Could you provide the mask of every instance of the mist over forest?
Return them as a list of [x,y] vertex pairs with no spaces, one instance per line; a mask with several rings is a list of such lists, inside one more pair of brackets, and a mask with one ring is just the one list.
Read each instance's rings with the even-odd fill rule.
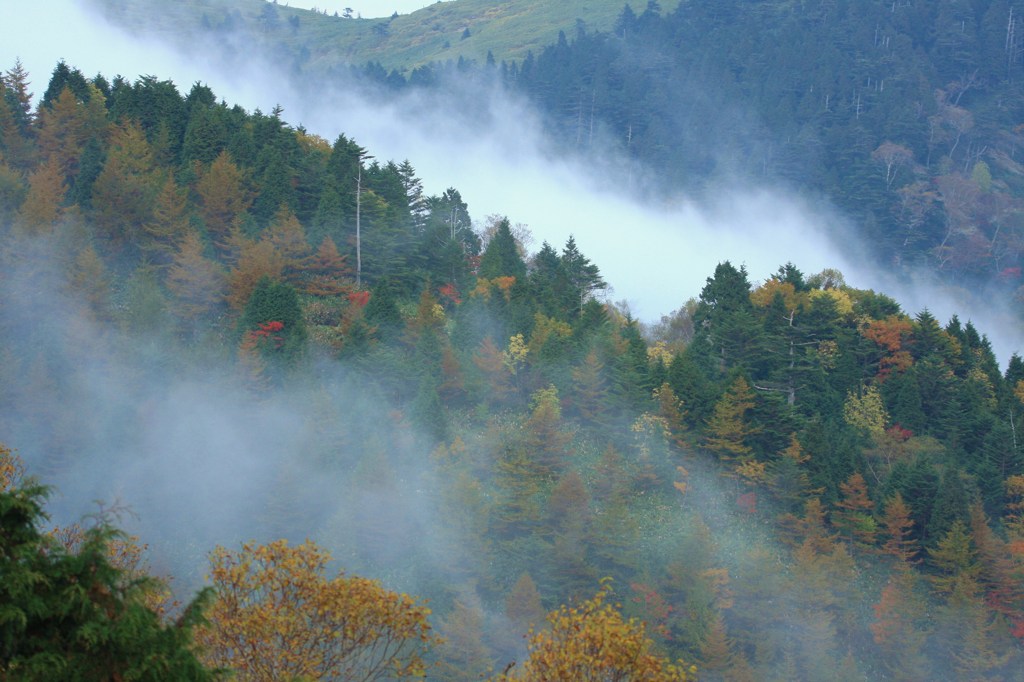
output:
[[[105,546],[126,577],[121,538],[105,536],[111,522],[144,550],[143,570],[166,581],[181,605],[161,608],[116,576],[104,589],[149,612],[162,633],[205,585],[209,623],[178,644],[189,665],[234,668],[239,679],[346,678],[386,664],[385,679],[579,679],[615,671],[629,679],[1019,679],[1024,635],[1024,448],[1015,430],[1024,410],[1019,251],[1022,230],[1014,123],[1019,117],[1019,52],[987,53],[996,18],[1017,16],[1014,2],[941,3],[929,16],[907,5],[805,3],[802,15],[771,1],[737,20],[732,3],[622,9],[610,30],[579,29],[524,59],[454,60],[397,68],[335,62],[295,47],[336,18],[268,3],[224,0],[159,10],[128,2],[77,2],[20,10],[0,32],[0,400],[0,517],[12,530],[33,498],[31,478],[52,486],[38,530],[82,524],[97,535],[60,531],[34,539],[56,563]],[[406,647],[382,663],[364,650],[332,670],[323,651],[296,657],[227,610],[231,562],[282,551],[281,568],[320,561],[310,542],[330,554],[321,569],[340,578],[307,602],[341,619],[366,605],[329,596],[367,589],[409,617],[385,621]],[[802,46],[876,19],[892,64],[908,40],[922,48],[903,68],[928,69],[945,89],[904,120],[879,86],[838,102],[826,123],[771,98],[788,88],[820,88],[786,71],[799,55],[773,53],[761,36],[748,54],[709,52],[733,18],[737,34],[759,36],[759,25]],[[23,631],[0,640],[2,674],[74,669],[75,644],[54,658],[37,655]],[[903,11],[941,27],[961,15],[976,27],[976,44],[915,36]],[[282,669],[267,674],[232,656],[234,631]],[[636,648],[576,652],[572,626]],[[746,88],[767,54],[780,65],[758,97]],[[849,76],[839,47],[832,63],[838,88]],[[885,86],[909,99],[921,94],[895,78]],[[26,555],[3,549],[12,576]],[[307,613],[304,641],[323,624]]]

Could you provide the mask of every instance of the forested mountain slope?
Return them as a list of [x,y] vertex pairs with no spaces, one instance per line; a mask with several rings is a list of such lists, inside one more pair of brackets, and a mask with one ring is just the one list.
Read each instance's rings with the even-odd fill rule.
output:
[[643,620],[657,653],[696,664],[703,679],[899,679],[1011,677],[1021,669],[1024,630],[1024,448],[1017,430],[1024,412],[1024,360],[995,358],[984,332],[966,320],[904,310],[886,294],[847,286],[840,272],[805,273],[789,262],[761,283],[729,261],[710,268],[705,285],[667,326],[646,336],[637,321],[599,295],[609,284],[573,239],[529,252],[515,238],[510,215],[475,224],[457,188],[425,197],[412,162],[383,161],[344,134],[329,142],[270,114],[223,103],[202,83],[185,91],[161,78],[87,78],[71,64],[59,63],[36,108],[18,64],[4,74],[0,103],[0,405],[0,431],[36,474],[61,489],[64,513],[81,514],[83,501],[118,496],[137,511],[133,529],[154,548],[156,561],[192,588],[213,546],[309,537],[330,548],[339,566],[431,600],[433,627],[447,639],[424,654],[444,679],[474,679],[524,657],[521,633],[561,603],[585,604],[608,576],[625,613]]
[[[623,5],[619,0],[578,0],[559,2],[536,0],[462,0],[436,3],[409,14],[373,18],[292,8],[286,3],[262,0],[188,0],[171,4],[140,2],[136,0],[88,0],[88,4],[101,10],[115,22],[139,30],[152,30],[168,40],[181,40],[187,44],[195,34],[241,32],[264,52],[273,52],[286,63],[305,70],[319,71],[349,64],[362,66],[372,62],[386,73],[406,74],[427,64],[466,60],[484,63],[489,53],[497,60],[521,60],[555,42],[560,31],[573,32],[579,24],[598,31],[610,31]],[[381,3],[382,14],[391,12]]]
[[[206,21],[193,35],[246,28],[248,39],[267,45],[296,75],[320,79],[350,69],[390,88],[439,87],[446,73],[489,73],[540,105],[556,140],[566,149],[601,154],[609,142],[657,179],[638,186],[628,162],[613,170],[620,187],[656,196],[684,192],[707,196],[735,182],[779,185],[835,203],[850,217],[879,265],[905,274],[920,267],[968,290],[990,289],[1020,296],[1022,241],[1020,133],[1024,81],[1023,6],[1010,0],[948,0],[932,3],[821,0],[797,3],[768,0],[752,3],[696,1],[618,8],[612,22],[603,3],[515,4],[518,24],[509,29],[512,3],[499,3],[492,14],[469,0],[458,0],[393,19],[395,41],[389,24],[375,28],[381,53],[331,51],[326,45],[341,44],[342,28],[311,32],[328,21],[359,23],[264,5],[198,8],[168,24],[158,12],[148,18],[165,29]],[[394,45],[400,28],[407,43],[434,44],[442,33],[448,46],[440,54]],[[497,34],[518,36],[512,42],[477,48],[474,41]],[[571,26],[547,13],[570,5],[575,20]],[[137,15],[137,4],[116,3]],[[439,24],[422,23],[436,12]],[[439,22],[442,12],[456,23]]]

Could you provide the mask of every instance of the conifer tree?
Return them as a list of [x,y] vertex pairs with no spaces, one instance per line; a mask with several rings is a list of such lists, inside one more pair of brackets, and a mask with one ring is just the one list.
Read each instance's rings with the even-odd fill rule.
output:
[[484,623],[483,612],[480,604],[468,604],[457,598],[449,614],[440,621],[438,629],[443,642],[439,652],[443,657],[438,672],[444,679],[456,682],[469,682],[482,679],[493,665],[492,654],[483,641]]
[[258,281],[247,302],[239,322],[243,339],[254,338],[257,343],[257,349],[263,357],[283,365],[293,364],[304,351],[307,333],[301,307],[295,289],[287,284],[264,276]]
[[875,543],[877,527],[873,514],[874,504],[868,496],[867,486],[862,475],[857,471],[845,482],[840,485],[841,498],[836,505],[838,509],[833,516],[833,524],[850,547],[852,554],[872,551]]
[[57,157],[51,156],[48,160],[34,171],[29,177],[28,191],[18,213],[17,224],[20,230],[26,233],[35,235],[52,233],[64,212],[64,199],[68,189]]
[[178,186],[172,173],[168,175],[155,199],[152,209],[151,219],[143,225],[141,247],[157,265],[167,265],[182,241],[192,231],[187,212],[186,192]]
[[499,277],[514,277],[518,283],[526,283],[526,266],[519,252],[519,247],[511,231],[511,227],[507,218],[502,218],[497,222],[495,231],[481,257],[479,269],[479,276],[486,279],[493,279]]
[[0,598],[5,616],[0,633],[0,676],[9,679],[59,679],[73,682],[102,679],[130,679],[155,682],[167,679],[210,680],[219,678],[199,662],[191,649],[192,629],[197,625],[203,602],[210,596],[204,592],[185,610],[176,625],[165,624],[145,603],[145,595],[153,580],[131,576],[110,561],[110,546],[124,536],[104,519],[84,531],[75,549],[68,549],[39,529],[46,518],[42,503],[49,491],[32,481],[25,481],[13,488],[0,487],[0,551]]
[[706,446],[724,460],[732,460],[749,458],[753,452],[747,441],[753,430],[746,418],[747,412],[754,407],[754,394],[744,377],[738,376],[715,406],[714,413],[708,422],[706,433]]
[[508,593],[505,599],[505,614],[512,623],[521,631],[527,631],[538,626],[543,621],[545,614],[541,604],[541,597],[535,582],[528,572],[523,572]]
[[225,250],[232,229],[245,214],[251,205],[252,198],[245,184],[244,176],[227,151],[222,151],[207,168],[202,169],[195,185],[195,190],[198,196],[197,207],[203,220],[208,236],[219,249]]
[[604,374],[604,366],[599,357],[596,349],[591,349],[583,358],[580,364],[572,369],[571,373],[572,381],[572,390],[569,401],[572,411],[585,421],[593,424],[600,425],[604,423],[607,410],[606,402],[608,393],[607,384]]
[[919,549],[912,535],[913,522],[910,516],[910,511],[904,502],[901,494],[897,491],[885,504],[883,516],[881,522],[884,531],[885,539],[882,548],[883,552],[892,556],[896,561],[896,568],[902,571],[907,571],[920,560],[917,557]]
[[177,314],[182,318],[188,321],[196,320],[212,312],[224,301],[226,290],[226,281],[223,269],[218,263],[204,256],[204,246],[198,233],[190,230],[182,239],[175,253],[166,275],[166,286],[175,298],[174,307]]
[[333,296],[344,293],[349,287],[348,281],[351,271],[345,257],[340,254],[334,240],[326,236],[321,242],[315,253],[307,259],[302,270],[304,277],[303,289],[306,293],[315,296]]
[[152,220],[153,201],[160,190],[161,183],[153,150],[141,128],[133,121],[121,125],[113,133],[109,150],[102,170],[92,186],[92,206],[96,223],[100,234],[116,247],[131,246],[140,247],[143,226]]
[[236,266],[228,272],[227,279],[228,291],[227,300],[233,310],[240,310],[246,305],[259,282],[264,279],[279,281],[283,280],[284,259],[271,242],[263,240],[255,242],[246,239],[237,232],[235,232],[236,244],[239,249]]

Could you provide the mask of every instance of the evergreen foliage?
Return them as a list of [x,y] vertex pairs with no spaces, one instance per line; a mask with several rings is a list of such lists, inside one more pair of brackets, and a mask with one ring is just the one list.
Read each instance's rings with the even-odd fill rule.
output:
[[[910,316],[885,294],[851,288],[834,269],[806,277],[792,262],[755,287],[744,268],[719,262],[691,303],[679,308],[674,334],[655,343],[651,329],[599,295],[606,282],[570,236],[561,252],[545,242],[532,256],[517,243],[509,219],[497,218],[485,249],[458,190],[424,198],[410,163],[378,162],[360,170],[366,151],[343,135],[331,146],[271,115],[223,106],[202,86],[183,97],[166,81],[87,80],[89,102],[73,94],[74,69],[55,73],[55,96],[28,118],[20,102],[27,75],[14,70],[5,76],[0,174],[0,253],[0,383],[0,427],[18,434],[46,432],[54,468],[68,467],[83,422],[62,397],[84,390],[75,366],[108,362],[114,352],[144,352],[176,370],[228,362],[252,392],[239,395],[239,411],[283,398],[267,386],[309,389],[308,431],[295,450],[296,467],[359,480],[331,498],[359,508],[330,527],[368,571],[397,570],[430,593],[444,631],[458,635],[450,656],[482,670],[487,656],[496,669],[517,654],[506,624],[479,615],[506,610],[518,627],[547,608],[587,597],[604,574],[623,586],[623,609],[643,616],[653,643],[673,660],[705,660],[712,674],[822,680],[837,671],[870,677],[875,654],[891,674],[934,679],[953,669],[1009,678],[1022,662],[1021,506],[1024,448],[1016,434],[1024,412],[1024,363],[1014,355],[1003,373],[982,330],[955,318],[944,325],[926,310]],[[116,617],[77,644],[121,646],[113,658],[78,652],[63,633],[45,639],[62,653],[30,664],[61,678],[115,661],[129,661],[151,643],[173,665],[192,665],[175,648],[184,636],[135,610],[132,588],[100,561],[101,545],[112,537],[103,524],[83,545],[83,553],[61,551],[36,533],[41,490],[3,497],[3,538],[26,546],[0,590],[28,589],[25,567],[94,580]],[[95,92],[109,92],[104,120],[92,119],[64,166],[43,149],[44,130],[64,112],[100,104]],[[84,333],[71,360],[56,351],[48,296],[67,304]],[[412,508],[447,525],[429,553],[396,517]],[[353,270],[356,181],[361,177],[363,196],[365,290],[356,286]],[[622,41],[666,25],[656,5],[621,18]],[[290,471],[275,472],[274,524],[289,525],[288,504],[308,491],[289,491]],[[21,615],[2,619],[5,663],[22,653]],[[691,6],[694,21],[744,21],[738,8]],[[76,615],[98,614],[82,591],[40,610],[77,607]],[[954,63],[965,58],[959,36],[932,36]],[[588,38],[584,33],[543,58],[565,60]],[[622,625],[600,593],[588,612]],[[103,420],[113,442],[138,419]],[[530,651],[545,652],[562,643],[540,637]],[[59,252],[58,265],[39,254],[43,242]],[[956,608],[971,617],[958,635]],[[777,531],[790,541],[784,548],[768,540]],[[340,400],[353,385],[360,400]]]
[[73,552],[39,529],[46,516],[42,505],[49,491],[28,479],[18,487],[0,486],[0,638],[0,677],[13,680],[59,679],[72,681],[106,679],[163,680],[210,680],[219,678],[200,663],[191,649],[191,630],[199,623],[201,604],[210,596],[203,592],[175,624],[166,624],[143,601],[152,580],[134,578],[111,563],[108,546],[123,535],[103,518],[86,530],[78,547]]

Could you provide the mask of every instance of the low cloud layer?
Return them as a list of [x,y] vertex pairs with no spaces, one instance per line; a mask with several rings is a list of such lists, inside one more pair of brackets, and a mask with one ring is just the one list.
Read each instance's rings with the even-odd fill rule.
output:
[[754,281],[766,278],[785,262],[793,262],[807,274],[829,267],[841,269],[851,286],[876,289],[895,296],[912,315],[926,306],[943,322],[956,311],[963,320],[971,319],[992,337],[1002,363],[1021,346],[1012,321],[1002,319],[1006,305],[987,311],[936,291],[931,283],[920,293],[870,267],[848,225],[826,205],[813,205],[781,191],[755,187],[734,187],[701,206],[685,198],[652,206],[632,199],[628,189],[645,183],[642,173],[608,151],[590,160],[566,158],[543,136],[539,119],[526,103],[493,88],[449,98],[442,94],[406,94],[386,104],[365,97],[357,88],[326,84],[312,95],[292,86],[291,78],[249,51],[228,69],[197,44],[187,51],[121,32],[87,10],[86,2],[63,1],[19,8],[0,31],[0,58],[10,64],[19,56],[33,75],[38,95],[59,58],[87,73],[151,75],[172,80],[184,91],[197,81],[206,82],[226,102],[267,111],[281,104],[285,119],[331,141],[343,132],[381,160],[411,160],[430,195],[458,188],[477,221],[496,213],[529,226],[538,247],[544,239],[559,248],[572,233],[582,251],[598,265],[614,290],[613,299],[626,301],[640,319],[655,321],[697,294],[718,262],[726,260],[745,265]]

